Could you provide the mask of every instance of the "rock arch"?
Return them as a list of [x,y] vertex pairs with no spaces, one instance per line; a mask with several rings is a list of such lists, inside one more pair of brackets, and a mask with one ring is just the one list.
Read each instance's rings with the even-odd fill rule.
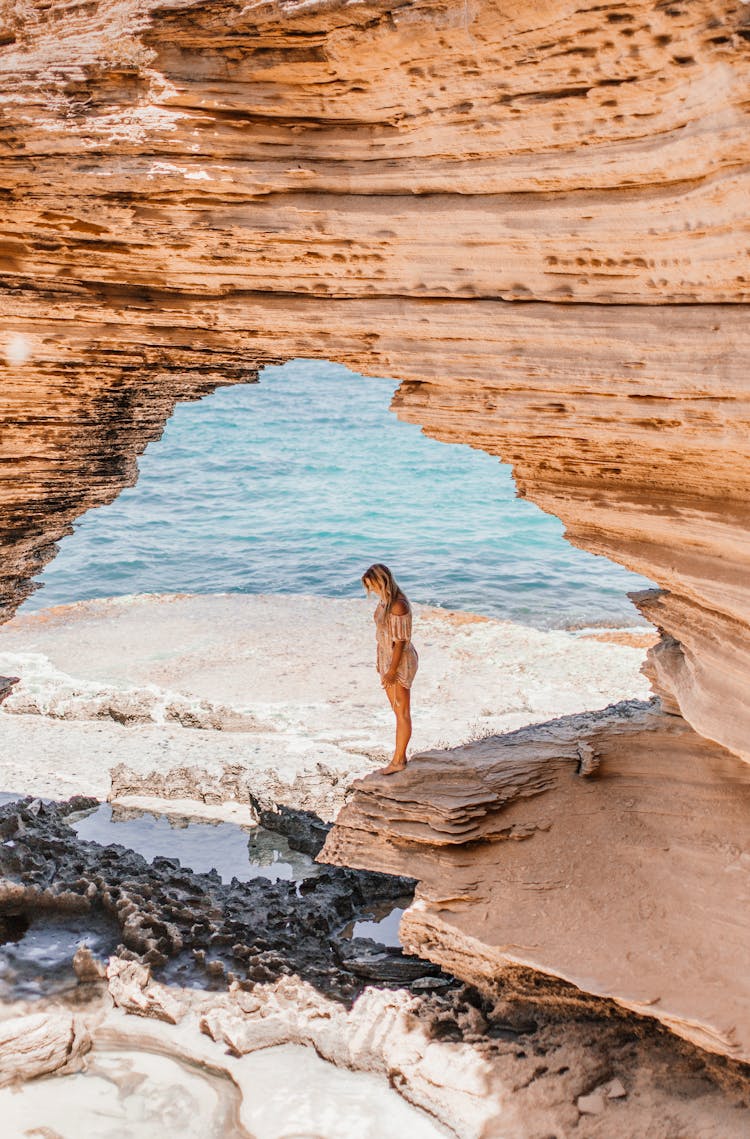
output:
[[134,479],[134,458],[159,431],[176,400],[200,396],[217,384],[251,380],[258,366],[302,355],[341,361],[358,371],[402,378],[396,409],[441,439],[466,441],[512,462],[520,492],[563,519],[570,540],[644,573],[663,590],[638,602],[664,633],[650,663],[657,693],[703,737],[749,759],[750,581],[747,538],[750,467],[748,201],[750,9],[742,3],[568,0],[373,1],[285,0],[250,5],[186,0],[54,0],[42,7],[6,4],[0,45],[3,230],[0,245],[0,333],[5,352],[0,417],[3,445],[2,604],[8,616],[75,517]]
[[657,690],[702,734],[746,757],[750,718],[744,688],[750,660],[747,528],[750,481],[746,253],[748,40],[750,12],[737,0],[719,18],[709,0],[683,7],[645,2],[582,6],[563,0],[523,5],[418,3],[238,5],[98,0],[7,13],[0,65],[4,73],[2,307],[6,369],[2,395],[4,607],[9,614],[76,515],[134,478],[134,459],[179,399],[198,397],[216,384],[250,379],[259,365],[304,353],[403,378],[396,409],[438,437],[471,443],[512,462],[520,491],[564,520],[570,540],[645,573],[665,590],[639,603],[666,634],[651,663]]

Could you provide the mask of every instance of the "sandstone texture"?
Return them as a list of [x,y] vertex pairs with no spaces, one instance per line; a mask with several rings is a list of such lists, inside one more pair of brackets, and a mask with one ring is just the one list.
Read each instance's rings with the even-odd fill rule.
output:
[[746,757],[750,722],[745,687],[750,661],[747,524],[750,471],[747,167],[750,10],[738,0],[679,3],[481,2],[200,4],[174,0],[100,0],[80,5],[4,3],[1,51],[4,216],[0,289],[0,326],[6,366],[0,411],[3,440],[3,603],[10,614],[77,515],[136,478],[135,457],[159,432],[176,399],[197,398],[217,384],[254,379],[259,365],[306,354],[403,379],[395,409],[441,439],[468,442],[512,462],[521,492],[564,519],[571,541],[625,563],[657,582],[664,592],[647,609],[666,636],[652,669],[657,690],[702,734]]
[[44,1012],[0,1020],[0,1058],[2,1065],[0,1076],[0,1087],[54,1072],[58,1073],[77,1070],[82,1066],[81,1060],[90,1047],[90,1039],[86,1030],[71,1013],[59,1012],[55,1015]]
[[[19,1085],[37,1075],[80,1071],[98,1075],[108,1056],[126,1054],[149,1070],[163,1056],[187,1065],[179,1081],[186,1094],[197,1078],[227,1081],[215,1088],[221,1104],[233,1105],[248,1134],[257,1135],[249,1109],[258,1098],[259,1073],[265,1070],[264,1096],[287,1070],[284,1048],[304,1046],[340,1069],[376,1075],[437,1122],[438,1132],[462,1139],[542,1139],[551,1134],[668,1139],[741,1139],[747,1132],[750,1084],[740,1065],[701,1053],[643,1018],[558,983],[498,983],[491,997],[394,949],[389,957],[402,963],[401,975],[357,974],[364,954],[382,969],[385,947],[360,940],[357,955],[332,967],[330,946],[337,943],[335,930],[365,889],[388,889],[388,879],[347,870],[328,870],[314,890],[287,897],[272,883],[222,886],[215,876],[197,874],[164,858],[149,866],[131,850],[81,841],[67,824],[87,803],[43,804],[27,800],[0,808],[4,842],[0,880],[0,914],[6,923],[25,917],[37,930],[77,907],[84,932],[102,910],[124,941],[104,955],[80,948],[73,957],[68,983],[53,996],[31,1002],[16,992],[0,1006],[0,1056],[5,1080]],[[195,967],[191,977],[170,972],[189,951],[197,931],[215,962],[232,954],[232,972]],[[315,851],[320,845],[320,821],[295,813],[263,817]],[[125,1067],[120,1095],[152,1093],[133,1075],[133,1062]],[[61,1085],[45,1082],[39,1105],[55,1102]],[[79,1094],[92,1100],[93,1084],[83,1083]],[[0,933],[0,964],[4,965],[6,933]],[[0,1088],[0,1109],[15,1104]],[[170,1119],[164,1100],[152,1110]],[[245,1136],[225,1123],[220,1134]]]
[[[660,1019],[705,1047],[748,1058],[746,889],[750,642],[749,510],[750,462],[748,199],[750,8],[738,0],[470,1],[187,3],[183,0],[46,1],[2,5],[0,340],[5,363],[0,397],[2,604],[9,617],[76,517],[136,479],[136,457],[159,432],[177,400],[198,398],[218,384],[253,380],[262,365],[296,356],[322,357],[401,380],[394,410],[444,441],[469,443],[512,463],[520,492],[564,521],[570,541],[636,569],[660,587],[637,602],[663,634],[648,669],[663,708],[560,740],[483,744],[462,758],[420,760],[398,783],[361,787],[329,841],[329,856],[419,876],[419,900],[403,923],[407,943],[490,990],[501,968],[530,966]],[[610,1106],[606,1072],[578,1092],[588,1109]]]
[[407,872],[420,881],[415,901],[401,919],[402,943],[492,994],[502,977],[507,985],[517,970],[537,970],[657,1019],[699,1046],[750,1062],[750,962],[748,928],[750,861],[746,847],[750,792],[747,764],[700,738],[677,717],[667,717],[647,705],[632,701],[592,715],[573,716],[458,748],[418,756],[399,776],[373,776],[358,783],[354,797],[338,818],[321,858],[396,873]]

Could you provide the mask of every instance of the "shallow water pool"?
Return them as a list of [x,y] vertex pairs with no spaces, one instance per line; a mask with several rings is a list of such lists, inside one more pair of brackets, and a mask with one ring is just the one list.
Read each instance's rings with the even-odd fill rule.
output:
[[383,906],[375,908],[368,918],[351,923],[342,931],[343,936],[350,938],[369,938],[384,946],[391,947],[401,947],[401,942],[399,934],[399,925],[405,910],[412,900],[411,896],[405,897],[393,906]]
[[79,983],[72,964],[76,950],[82,946],[88,947],[96,958],[105,959],[114,951],[120,940],[120,932],[114,921],[98,913],[70,914],[38,911],[34,913],[6,916],[0,923],[0,1000],[35,1000],[73,988]]
[[246,827],[232,822],[208,822],[113,807],[109,804],[102,804],[95,809],[69,817],[69,823],[81,839],[105,845],[119,844],[140,854],[150,862],[157,857],[177,859],[183,868],[199,873],[217,872],[223,882],[229,883],[234,876],[242,882],[260,877],[275,881],[281,880],[298,881],[319,874],[322,870],[308,855],[292,850],[284,837],[261,827]]

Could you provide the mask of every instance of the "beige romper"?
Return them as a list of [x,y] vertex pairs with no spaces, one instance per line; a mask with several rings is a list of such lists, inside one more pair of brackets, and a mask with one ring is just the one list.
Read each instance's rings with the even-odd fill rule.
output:
[[391,663],[394,641],[406,640],[396,675],[397,682],[410,689],[418,668],[418,653],[411,642],[412,614],[410,605],[407,613],[402,615],[392,614],[385,618],[385,604],[381,601],[376,608],[374,614],[377,644],[377,670],[382,677],[387,671]]

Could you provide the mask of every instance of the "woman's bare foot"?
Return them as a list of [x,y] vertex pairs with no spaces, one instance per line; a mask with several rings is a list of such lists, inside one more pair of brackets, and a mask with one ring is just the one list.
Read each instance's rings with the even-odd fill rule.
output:
[[404,770],[407,765],[407,761],[406,758],[400,759],[393,758],[386,767],[378,770],[377,774],[389,775]]

